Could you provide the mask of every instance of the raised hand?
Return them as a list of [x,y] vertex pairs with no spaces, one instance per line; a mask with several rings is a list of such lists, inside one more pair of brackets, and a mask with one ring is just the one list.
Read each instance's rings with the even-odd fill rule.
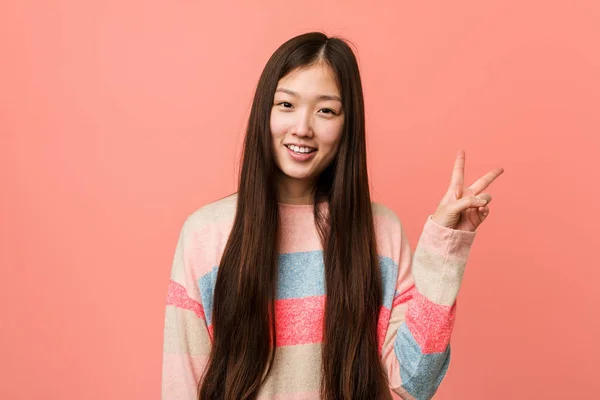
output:
[[478,226],[484,221],[489,214],[489,206],[492,196],[488,193],[482,193],[494,180],[504,172],[504,168],[498,168],[491,171],[481,177],[470,186],[464,189],[465,151],[459,150],[454,166],[451,177],[451,181],[448,190],[441,201],[432,217],[433,221],[440,225],[453,229],[469,231],[475,231]]

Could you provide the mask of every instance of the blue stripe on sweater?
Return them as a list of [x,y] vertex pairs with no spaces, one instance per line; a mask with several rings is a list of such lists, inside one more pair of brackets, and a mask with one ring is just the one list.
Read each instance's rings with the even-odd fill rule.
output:
[[450,345],[448,345],[445,351],[440,353],[424,354],[404,321],[400,326],[395,340],[394,347],[395,353],[399,361],[401,378],[403,383],[402,387],[418,400],[426,400],[431,399],[437,390],[447,371],[450,360]]
[[[278,270],[277,299],[303,298],[314,296],[320,296],[325,294],[324,270],[323,251],[300,252],[279,254],[278,261]],[[398,269],[397,265],[391,258],[379,256],[379,262],[382,276],[383,290],[382,302],[385,307],[391,309],[394,296]],[[212,317],[213,295],[219,266],[214,266],[210,272],[199,278],[198,283],[203,306],[206,317],[207,325],[211,325]]]

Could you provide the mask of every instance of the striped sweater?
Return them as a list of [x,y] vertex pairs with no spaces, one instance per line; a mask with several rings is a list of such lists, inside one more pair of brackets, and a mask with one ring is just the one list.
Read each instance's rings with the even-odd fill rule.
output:
[[[388,378],[390,390],[405,399],[431,399],[448,369],[450,357],[450,341],[456,310],[456,298],[475,233],[442,227],[428,217],[413,256],[400,220],[392,210],[381,204],[373,202],[372,206],[383,289],[383,297],[378,326],[379,353]],[[174,255],[167,295],[164,328],[162,379],[162,400],[197,400],[196,387],[207,361],[212,339],[212,306],[219,261],[233,224],[236,209],[237,193],[203,206],[189,215],[183,224]],[[292,205],[279,203],[281,249],[278,256],[278,280],[276,306],[276,354],[273,368],[259,394],[259,399],[306,400],[319,398],[325,296],[323,252],[314,222],[312,205]]]

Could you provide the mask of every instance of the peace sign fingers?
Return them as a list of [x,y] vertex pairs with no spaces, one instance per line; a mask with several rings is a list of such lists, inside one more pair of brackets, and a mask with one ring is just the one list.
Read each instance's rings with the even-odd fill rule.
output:
[[452,172],[450,184],[448,190],[442,199],[431,219],[439,225],[449,228],[467,231],[474,231],[483,221],[487,216],[489,212],[487,205],[491,199],[490,193],[482,193],[497,177],[504,173],[504,168],[497,168],[489,172],[477,180],[469,187],[464,187],[465,159],[465,153],[462,149],[458,151]]
[[504,168],[498,168],[489,172],[480,178],[476,181],[468,188],[475,196],[484,190],[499,176],[504,172]]

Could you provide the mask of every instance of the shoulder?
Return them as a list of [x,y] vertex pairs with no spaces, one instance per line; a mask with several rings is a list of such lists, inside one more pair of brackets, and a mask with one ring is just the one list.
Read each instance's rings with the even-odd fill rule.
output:
[[204,275],[211,272],[215,265],[218,265],[219,259],[226,244],[235,215],[237,194],[233,194],[200,206],[187,216],[181,229],[179,243],[181,250],[186,254],[185,259],[190,268],[189,272],[195,280]]
[[377,244],[377,250],[380,255],[389,257],[396,260],[399,255],[400,247],[404,240],[405,236],[401,220],[393,209],[381,203],[372,202],[372,208],[374,227]]
[[396,227],[398,229],[402,229],[402,223],[400,219],[394,210],[387,206],[382,203],[376,202],[372,202],[372,212],[375,222],[384,222],[388,225]]
[[237,204],[237,192],[230,195],[203,205],[191,212],[186,218],[183,225],[183,230],[188,232],[193,231],[200,231],[217,226],[227,226],[232,222],[235,216]]

